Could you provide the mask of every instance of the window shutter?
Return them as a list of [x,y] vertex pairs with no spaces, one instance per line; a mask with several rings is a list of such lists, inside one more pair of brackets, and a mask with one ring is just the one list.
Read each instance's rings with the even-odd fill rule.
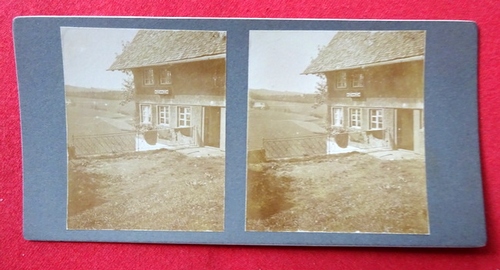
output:
[[157,123],[157,105],[151,105],[151,124],[154,126],[152,127],[156,127]]
[[171,127],[176,128],[177,128],[178,124],[178,106],[171,106],[170,110],[171,114]]
[[370,121],[369,110],[368,108],[361,108],[361,129],[364,130],[369,130]]

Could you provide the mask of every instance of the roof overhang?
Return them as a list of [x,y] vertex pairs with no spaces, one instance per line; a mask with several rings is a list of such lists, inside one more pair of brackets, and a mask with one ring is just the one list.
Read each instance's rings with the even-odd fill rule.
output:
[[407,62],[418,61],[424,60],[424,56],[422,55],[417,55],[419,56],[415,56],[403,58],[384,61],[374,63],[370,63],[353,66],[337,68],[338,69],[324,70],[322,71],[302,73],[303,75],[314,74],[323,73],[341,70],[360,69],[378,66],[386,65],[395,64]]
[[222,53],[224,54],[219,54],[204,56],[196,57],[192,58],[175,60],[169,61],[150,64],[147,64],[135,66],[131,66],[120,68],[108,69],[112,71],[115,70],[123,70],[139,68],[146,67],[151,67],[169,65],[195,62],[212,60],[221,59],[225,59],[226,57],[226,53]]

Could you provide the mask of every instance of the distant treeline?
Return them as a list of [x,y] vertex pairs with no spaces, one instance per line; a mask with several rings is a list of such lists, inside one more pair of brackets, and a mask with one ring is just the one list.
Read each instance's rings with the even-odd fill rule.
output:
[[283,101],[290,102],[311,103],[315,103],[316,101],[316,94],[299,94],[295,95],[285,94],[281,95],[279,94],[273,95],[259,94],[254,92],[250,92],[249,95],[250,99],[257,100],[264,100]]
[[124,98],[124,93],[121,91],[88,91],[84,92],[82,91],[76,92],[70,91],[66,91],[66,95],[69,97],[79,97],[97,99],[118,100],[123,100]]

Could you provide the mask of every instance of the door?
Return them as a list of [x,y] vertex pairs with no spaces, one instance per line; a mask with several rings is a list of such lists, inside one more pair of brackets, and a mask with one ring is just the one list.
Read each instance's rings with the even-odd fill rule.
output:
[[413,122],[413,110],[409,109],[398,109],[397,112],[396,131],[397,129],[397,148],[401,149],[414,150],[414,136],[413,127],[414,129]]
[[204,107],[204,119],[203,138],[204,146],[210,146],[220,148],[221,116],[221,107]]

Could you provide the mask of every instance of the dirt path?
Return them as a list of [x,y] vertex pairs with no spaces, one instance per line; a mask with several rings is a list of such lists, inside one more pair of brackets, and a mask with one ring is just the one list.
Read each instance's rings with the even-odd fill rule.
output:
[[70,166],[69,179],[68,228],[73,229],[106,229],[129,230],[172,230],[195,231],[223,231],[224,199],[224,157],[187,157],[174,151],[161,150],[153,152],[133,153],[117,157],[93,159],[78,159]]

